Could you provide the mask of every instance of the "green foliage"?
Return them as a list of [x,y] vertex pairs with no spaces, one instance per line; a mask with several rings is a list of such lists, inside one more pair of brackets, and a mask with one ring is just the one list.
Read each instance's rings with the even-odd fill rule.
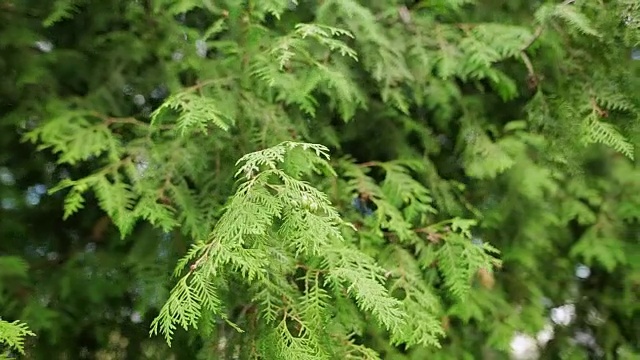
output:
[[[1,319],[0,320],[0,343],[23,354],[24,354],[24,336],[35,336],[35,334],[29,330],[26,324],[16,321],[10,323]],[[7,351],[3,354],[0,354],[0,358],[4,358],[9,359]]]
[[[36,336],[33,332],[29,330],[27,325],[19,321],[8,322],[0,318],[0,359],[9,359],[10,351],[14,350],[24,355],[24,341],[26,336]],[[2,282],[13,277],[25,278],[28,270],[28,264],[22,258],[14,256],[0,256],[0,291],[3,290]]]
[[196,95],[191,92],[184,92],[167,99],[154,113],[152,119],[156,120],[158,116],[164,109],[169,108],[182,112],[182,115],[176,120],[177,126],[183,136],[190,128],[199,128],[202,132],[207,133],[207,123],[211,122],[225,131],[229,129],[229,125],[226,120],[217,108],[216,102],[211,99]]
[[[0,322],[0,342],[30,358],[357,359],[435,359],[508,358],[515,334],[539,335],[544,328],[554,329],[554,339],[538,347],[540,358],[637,358],[639,264],[640,179],[635,146],[640,138],[639,62],[631,59],[632,48],[640,46],[640,8],[637,1],[385,1],[129,1],[57,0],[49,4],[32,2],[0,4],[0,49],[5,55],[0,62],[0,147],[0,236],[0,306],[3,318],[25,322]],[[548,316],[567,303],[576,309],[570,324],[554,323]],[[574,274],[588,265],[588,277]]]
[[[249,288],[266,289],[250,295],[258,302],[257,317],[265,321],[265,326],[276,326],[263,335],[271,337],[271,331],[279,332],[284,342],[277,349],[267,350],[260,356],[297,359],[314,354],[349,354],[354,344],[350,342],[341,345],[330,339],[334,337],[349,339],[348,323],[334,323],[330,333],[326,332],[327,311],[345,296],[353,298],[358,308],[371,314],[385,328],[390,331],[395,343],[438,345],[436,335],[444,335],[433,315],[424,314],[425,308],[434,308],[438,301],[421,285],[419,268],[410,282],[399,278],[395,288],[407,291],[407,298],[402,303],[390,296],[383,282],[388,278],[404,277],[405,275],[385,275],[385,269],[378,266],[373,259],[356,248],[342,236],[340,226],[345,225],[324,194],[293,176],[332,169],[326,161],[297,152],[300,148],[313,150],[315,156],[328,157],[326,147],[315,145],[286,142],[277,146],[246,155],[238,161],[242,165],[236,174],[244,181],[233,196],[207,242],[197,243],[180,263],[175,273],[179,274],[184,265],[190,263],[188,274],[181,278],[152,325],[152,335],[161,331],[169,342],[177,325],[184,327],[197,326],[204,312],[221,313],[218,287],[229,288],[231,284],[219,285],[218,279],[233,278],[232,273],[241,273]],[[452,223],[453,233],[439,251],[446,283],[455,295],[462,296],[477,268],[489,266],[491,260],[481,248],[474,249],[466,237],[456,234],[457,230],[469,237],[470,222],[455,219]],[[279,290],[278,276],[293,276],[301,266],[305,274],[297,274],[305,285],[287,284],[289,291],[302,292],[295,296]],[[391,166],[395,171],[384,183],[396,185],[413,181]],[[407,202],[419,200],[408,189],[400,198]],[[284,263],[268,261],[275,252],[282,258]],[[415,316],[424,319],[418,324],[411,323]],[[317,264],[318,268],[311,269],[302,264]],[[257,344],[269,340],[258,335]],[[290,325],[297,329],[297,334],[289,333]],[[415,183],[417,193],[422,189]]]
[[53,8],[48,16],[44,19],[43,24],[45,27],[49,27],[62,20],[72,18],[73,14],[78,11],[78,7],[82,5],[82,1],[74,0],[62,0],[53,2]]

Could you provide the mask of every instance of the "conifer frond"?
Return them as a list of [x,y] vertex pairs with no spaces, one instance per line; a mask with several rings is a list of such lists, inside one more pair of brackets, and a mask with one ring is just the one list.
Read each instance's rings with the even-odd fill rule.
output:
[[181,183],[175,186],[169,186],[167,190],[171,196],[179,210],[177,214],[185,232],[195,239],[199,239],[203,238],[207,235],[208,231],[206,211],[205,210],[206,206],[200,202],[197,196],[183,180]]
[[140,198],[132,211],[135,216],[148,221],[153,225],[167,232],[180,224],[176,219],[175,210],[166,205],[159,203],[157,197],[150,194],[146,194]]
[[469,229],[473,222],[463,219],[455,219],[451,226],[453,231],[459,230],[459,233],[454,232],[448,233],[442,245],[437,251],[438,266],[444,276],[444,280],[447,287],[455,297],[462,300],[466,297],[471,288],[471,282],[478,270],[483,268],[490,269],[501,262],[492,256],[499,253],[497,249],[487,243],[478,245],[471,242],[471,235]]
[[601,35],[592,25],[590,20],[583,14],[577,10],[576,6],[570,5],[561,4],[556,6],[554,10],[553,15],[565,21],[569,25],[573,28],[584,34],[591,35],[596,37],[600,37]]
[[[307,183],[291,176],[316,173],[333,172],[328,163],[328,149],[321,145],[291,142],[284,142],[279,145],[245,155],[237,163],[239,169],[236,174],[242,181],[207,241],[194,246],[178,266],[184,266],[193,260],[189,272],[179,282],[153,324],[152,333],[162,332],[167,341],[171,341],[176,326],[195,327],[205,304],[204,293],[210,298],[208,309],[212,312],[219,313],[217,297],[209,282],[228,274],[238,273],[248,285],[261,284],[262,288],[253,299],[262,306],[262,315],[271,325],[282,315],[282,320],[276,327],[279,353],[285,358],[302,358],[323,353],[320,343],[325,326],[323,315],[332,297],[324,287],[329,284],[334,291],[342,291],[352,296],[362,311],[372,313],[378,321],[394,334],[407,318],[400,308],[400,302],[389,294],[384,285],[384,269],[375,264],[374,260],[345,241],[339,228],[344,223],[330,203],[327,196]],[[275,243],[271,240],[274,236],[282,242],[280,249],[299,261],[313,260],[320,263],[326,278],[321,281],[319,271],[308,270],[306,277],[306,285],[301,295],[292,296],[291,285],[272,283],[273,277],[268,274],[294,270],[289,262],[279,263],[270,261]],[[288,328],[291,320],[299,332],[293,335]],[[294,160],[286,160],[290,153],[295,155]]]
[[344,36],[353,38],[353,35],[348,31],[338,28],[324,25],[310,24],[298,24],[295,28],[296,34],[303,39],[309,37],[314,39],[331,50],[332,51],[338,51],[341,55],[350,57],[354,60],[358,60],[356,52],[343,42],[332,38],[338,36]]
[[602,106],[605,110],[611,110],[629,112],[636,112],[636,106],[624,95],[615,89],[615,87],[609,88],[601,87],[598,92],[594,95],[594,99],[598,105]]
[[429,289],[425,282],[419,265],[407,250],[394,246],[385,262],[392,272],[394,277],[391,283],[391,291],[404,290],[404,297],[402,307],[406,313],[410,315],[412,320],[406,321],[401,330],[392,337],[393,344],[404,344],[408,347],[417,346],[432,346],[439,347],[439,337],[445,336],[438,314],[440,310],[440,301],[434,294],[433,289]]
[[118,176],[111,180],[103,176],[99,176],[91,179],[91,183],[94,188],[100,205],[113,220],[115,224],[119,228],[122,238],[131,232],[137,220],[132,211],[135,203],[136,197],[130,186],[126,183]]
[[591,226],[584,234],[581,238],[571,249],[570,254],[573,256],[579,257],[585,261],[585,263],[591,265],[595,263],[599,263],[609,271],[613,271],[617,266],[624,265],[628,260],[628,256],[619,240],[601,229],[599,229],[595,226]]
[[[270,88],[277,89],[278,93],[277,98],[289,104],[298,104],[302,110],[311,115],[315,114],[316,100],[312,94],[315,90],[320,90],[328,94],[339,93],[340,96],[332,97],[331,101],[336,103],[345,121],[352,117],[356,109],[364,107],[365,98],[355,82],[350,79],[348,69],[339,60],[335,60],[333,64],[327,64],[326,58],[321,60],[311,51],[314,41],[333,52],[337,52],[356,61],[358,60],[356,52],[344,42],[335,38],[341,36],[349,38],[354,37],[351,33],[342,29],[325,25],[311,24],[297,24],[293,32],[276,40],[275,45],[266,52],[267,56],[263,55],[252,58],[251,69],[251,74],[265,83]],[[298,74],[296,70],[302,67],[313,70]]]
[[530,30],[519,26],[513,26],[501,24],[489,23],[484,23],[473,27],[472,32],[475,38],[491,47],[494,51],[498,53],[501,58],[506,58],[518,56],[523,46],[533,35]]
[[84,200],[83,193],[89,189],[86,183],[80,183],[73,186],[65,198],[64,203],[64,213],[63,218],[65,220],[78,211],[84,207]]
[[227,27],[225,23],[226,19],[222,18],[223,19],[219,19],[210,26],[204,33],[202,37],[205,41],[224,31]]
[[10,322],[5,321],[0,318],[0,343],[24,355],[24,341],[26,336],[36,336],[32,331],[30,331],[27,325],[18,321]]
[[152,124],[157,123],[162,115],[166,115],[166,109],[177,110],[180,114],[176,120],[176,125],[182,135],[195,131],[199,131],[204,133],[208,133],[210,123],[227,132],[236,121],[220,111],[217,101],[209,97],[201,96],[189,91],[185,91],[170,97],[159,107],[152,113]]
[[161,309],[158,317],[153,320],[151,324],[151,334],[163,334],[168,344],[171,345],[172,336],[176,328],[176,324],[185,329],[189,327],[196,327],[201,316],[203,307],[208,311],[218,313],[219,300],[211,283],[201,274],[196,273],[190,278],[184,277],[180,279],[173,289],[168,299]]
[[[480,179],[487,178],[493,178],[513,166],[516,163],[512,156],[504,150],[502,144],[491,141],[488,136],[477,129],[468,129],[464,135],[466,146],[464,156],[467,174]],[[514,143],[510,143],[511,147],[513,148]]]
[[599,37],[600,33],[593,27],[590,20],[583,14],[579,10],[574,4],[543,4],[534,14],[537,21],[541,24],[545,24],[554,18],[560,19],[564,21],[573,29],[583,34]]
[[313,360],[317,359],[326,360],[330,359],[328,355],[319,349],[313,340],[307,336],[301,328],[297,334],[290,331],[289,324],[286,318],[279,323],[275,329],[277,336],[274,340],[276,340],[277,348],[276,354],[280,358],[288,360],[300,359],[307,360]]
[[[429,203],[420,202],[431,200],[421,185],[407,178],[404,170],[396,164],[376,164],[387,171],[385,181],[381,187],[359,167],[349,163],[342,163],[345,170],[344,174],[348,180],[349,191],[356,196],[364,196],[376,206],[375,217],[375,229],[381,229],[386,228],[394,233],[401,241],[415,241],[415,234],[412,230],[412,224],[406,220],[400,208],[406,203],[413,204],[414,209],[406,208],[409,213],[417,208],[422,208],[426,211],[433,211]],[[401,184],[410,186],[406,191],[398,192]]]
[[[278,69],[281,71],[292,62],[292,60],[296,55],[296,50],[301,51],[304,43],[301,39],[290,36],[286,36],[278,40],[271,50],[269,54],[277,59]],[[278,76],[278,72],[269,73],[269,69],[273,69],[267,63],[262,66],[255,66],[260,63],[254,62],[255,69],[253,72],[254,75],[264,81],[268,82],[271,87],[275,84],[275,80]]]
[[633,144],[629,143],[625,137],[618,132],[614,125],[599,120],[597,114],[593,113],[586,117],[584,127],[585,125],[586,133],[583,140],[588,143],[600,143],[609,146],[623,154],[631,159],[634,159],[634,148]]
[[385,178],[382,185],[383,192],[391,199],[390,202],[396,206],[401,206],[405,204],[413,204],[417,203],[422,204],[421,209],[416,209],[417,212],[429,212],[433,213],[437,212],[434,208],[429,206],[432,201],[429,190],[411,176],[407,168],[398,163],[383,163],[379,165],[385,170]]
[[346,248],[331,250],[324,262],[329,269],[329,278],[334,287],[342,283],[348,283],[347,293],[354,297],[359,308],[366,312],[371,312],[385,328],[393,333],[397,332],[399,328],[405,321],[405,314],[400,308],[400,302],[389,295],[388,291],[381,283],[384,279],[384,269],[375,264],[374,260],[357,250]]
[[295,6],[299,5],[297,0],[266,0],[264,1],[260,1],[255,4],[255,10],[259,13],[265,14],[269,14],[273,15],[276,19],[280,20],[280,16],[292,5]]
[[53,8],[46,19],[43,22],[43,26],[49,27],[60,21],[71,18],[78,9],[84,2],[84,0],[55,0],[53,3]]
[[320,166],[325,169],[331,169],[331,166],[325,161],[329,159],[329,149],[322,145],[293,142],[288,141],[276,146],[260,151],[247,154],[243,156],[236,162],[236,166],[241,165],[234,176],[244,175],[248,179],[253,178],[257,172],[266,167],[268,169],[276,169],[278,164],[285,162],[285,156],[288,152],[297,148],[304,150],[312,150],[315,156],[306,151],[296,153],[302,157],[299,157],[298,164],[309,164],[305,166],[311,169],[316,169]]
[[339,94],[332,102],[337,103],[337,107],[341,116],[344,121],[350,120],[354,115],[357,109],[362,108],[366,108],[366,99],[362,91],[353,80],[347,77],[344,72],[339,71],[318,63],[317,68],[323,79],[325,79],[326,93],[332,93]]
[[58,155],[58,162],[73,165],[91,158],[98,157],[106,152],[110,159],[118,159],[123,151],[120,141],[109,130],[106,123],[90,121],[91,114],[83,111],[67,111],[51,119],[41,126],[25,134],[24,139],[34,143],[39,143],[38,149],[49,149]]
[[269,264],[271,271],[265,278],[263,282],[254,284],[252,288],[255,294],[251,300],[254,303],[260,306],[261,311],[260,316],[270,326],[274,325],[277,321],[281,320],[282,312],[287,306],[296,302],[296,299],[300,297],[297,287],[293,284],[280,276],[290,271],[291,266],[296,266],[283,258],[287,254],[281,251],[278,255],[274,257],[274,261]]

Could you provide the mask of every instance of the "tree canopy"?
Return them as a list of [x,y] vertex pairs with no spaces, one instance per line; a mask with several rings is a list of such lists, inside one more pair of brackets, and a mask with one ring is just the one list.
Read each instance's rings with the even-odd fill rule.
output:
[[514,355],[514,343],[525,340],[536,345],[523,351],[531,359],[637,359],[640,355],[640,171],[636,167],[640,129],[640,55],[640,3],[636,0],[527,1],[523,0],[368,0],[222,0],[218,1],[164,0],[59,0],[51,1],[0,1],[0,236],[0,358],[51,359],[503,359]]

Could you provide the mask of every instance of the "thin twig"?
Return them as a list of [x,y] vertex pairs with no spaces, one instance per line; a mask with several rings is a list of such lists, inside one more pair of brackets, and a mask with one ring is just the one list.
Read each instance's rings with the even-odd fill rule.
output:
[[521,57],[528,71],[529,75],[535,77],[535,72],[531,61],[526,52],[522,51],[521,52]]
[[[532,37],[522,48],[521,51],[526,51],[542,34],[545,26],[542,24],[536,28]],[[561,5],[569,5],[573,4],[576,0],[564,0]]]
[[601,108],[597,103],[596,99],[592,97],[591,96],[590,101],[593,112],[599,116],[604,118],[608,117],[608,115],[607,111]]
[[[542,34],[546,25],[540,24],[534,31],[533,35],[526,44],[522,47],[520,51],[520,55],[527,69],[531,88],[538,87],[539,85],[539,79],[535,72],[533,65],[529,57],[526,52],[535,42]],[[564,0],[561,5],[564,6],[572,4],[576,1],[574,0]]]
[[522,51],[521,50],[520,55],[527,69],[528,73],[528,79],[530,88],[537,88],[539,85],[539,78],[535,72],[533,65],[529,57],[526,53],[526,51]]
[[532,37],[522,48],[521,51],[522,52],[526,51],[541,35],[543,31],[544,27],[541,25],[536,28]]

